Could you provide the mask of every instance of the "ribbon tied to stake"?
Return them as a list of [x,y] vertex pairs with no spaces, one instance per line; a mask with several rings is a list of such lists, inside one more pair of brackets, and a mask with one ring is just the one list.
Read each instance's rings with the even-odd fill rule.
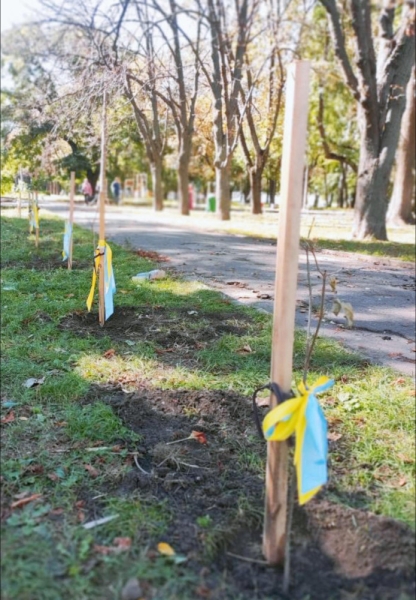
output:
[[39,229],[39,210],[36,201],[32,201],[30,204],[29,209],[29,215],[30,233],[32,233],[34,229]]
[[266,441],[281,441],[285,440],[295,433],[296,437],[294,460],[297,476],[299,504],[304,504],[312,498],[327,481],[327,460],[328,448],[326,419],[315,395],[326,391],[334,384],[334,380],[330,380],[324,376],[316,380],[312,386],[308,387],[302,383],[298,386],[299,396],[285,401],[274,408],[265,416],[262,427]]
[[65,223],[65,230],[63,240],[63,253],[62,251],[63,261],[70,259],[69,258],[70,250],[70,246],[72,235],[72,224],[68,221],[66,222]]
[[106,320],[114,313],[114,306],[113,297],[116,290],[114,275],[112,265],[112,252],[110,246],[103,240],[99,240],[97,250],[97,252],[94,257],[94,267],[92,279],[92,283],[89,295],[87,299],[87,305],[88,311],[91,311],[96,283],[98,270],[100,262],[100,257],[104,254],[104,297],[105,319]]

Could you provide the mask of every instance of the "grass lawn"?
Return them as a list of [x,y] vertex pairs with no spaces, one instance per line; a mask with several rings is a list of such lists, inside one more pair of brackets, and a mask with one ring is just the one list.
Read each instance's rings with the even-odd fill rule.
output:
[[[3,217],[1,233],[2,369],[1,409],[2,425],[2,599],[7,600],[117,600],[128,579],[137,578],[141,585],[136,598],[163,600],[276,598],[282,575],[259,564],[234,559],[227,552],[260,557],[254,547],[261,537],[266,444],[257,438],[249,400],[254,389],[269,380],[271,316],[237,306],[199,283],[173,277],[136,286],[130,276],[156,266],[131,251],[112,244],[117,291],[115,315],[100,329],[96,304],[88,316],[85,304],[92,278],[93,233],[74,227],[74,268],[70,273],[61,262],[63,223],[57,219],[41,219],[40,246],[37,250],[25,219]],[[310,380],[324,374],[335,378],[335,386],[321,401],[329,424],[330,478],[328,486],[310,505],[317,516],[337,511],[360,523],[398,530],[403,540],[414,525],[414,388],[411,380],[390,370],[369,365],[331,341],[320,339],[313,358]],[[293,599],[340,598],[339,590],[376,589],[382,578],[373,584],[357,565],[354,577],[341,576],[322,551],[293,577]],[[386,586],[397,586],[398,595],[370,597],[410,599],[408,583],[399,563]],[[309,542],[302,525],[306,512],[295,513],[294,554],[302,557]],[[305,339],[298,333],[295,345],[295,381],[301,377]],[[157,551],[158,542],[169,542],[176,552],[171,558]],[[207,445],[193,438],[182,443],[194,430],[206,435]],[[104,517],[113,519],[89,529],[83,525]],[[31,388],[24,385],[30,377],[44,382]],[[402,522],[393,525],[382,516]]]

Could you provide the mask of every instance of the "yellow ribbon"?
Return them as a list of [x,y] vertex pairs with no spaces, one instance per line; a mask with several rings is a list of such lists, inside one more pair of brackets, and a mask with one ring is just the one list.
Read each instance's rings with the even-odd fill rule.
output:
[[298,389],[300,396],[283,402],[271,410],[265,417],[262,425],[264,434],[267,441],[282,441],[288,439],[294,432],[296,435],[296,441],[294,459],[297,474],[299,503],[302,505],[312,498],[319,490],[322,486],[321,484],[305,493],[301,493],[302,471],[302,459],[303,443],[307,424],[307,420],[305,414],[309,397],[315,393],[319,393],[320,388],[329,386],[333,382],[323,375],[313,383],[312,387],[306,387],[303,382],[299,384]]
[[107,263],[108,279],[106,283],[105,294],[108,290],[110,285],[111,280],[112,268],[112,252],[110,246],[103,240],[98,240],[97,253],[94,258],[94,268],[92,278],[92,283],[90,291],[86,302],[89,313],[92,307],[97,277],[97,273],[100,262],[100,257],[104,252],[106,259]]

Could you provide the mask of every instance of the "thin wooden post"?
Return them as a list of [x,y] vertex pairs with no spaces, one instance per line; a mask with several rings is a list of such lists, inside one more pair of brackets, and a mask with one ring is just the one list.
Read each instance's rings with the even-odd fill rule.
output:
[[68,270],[72,270],[72,264],[73,242],[73,233],[72,229],[73,225],[74,203],[75,191],[75,172],[71,170],[70,177],[70,195],[69,199],[70,203],[69,208],[69,223],[71,227],[71,234],[69,247],[68,266]]
[[[39,211],[38,213],[38,221],[35,228],[35,243],[37,249],[39,245]],[[38,212],[39,209],[38,202],[38,192],[35,190],[33,194],[33,201],[36,206]]]
[[[99,211],[99,240],[104,242],[105,238],[105,183],[106,179],[105,175],[106,161],[106,139],[107,135],[106,118],[107,100],[106,93],[104,90],[103,97],[102,119],[101,146],[100,177]],[[100,248],[99,274],[99,321],[101,326],[103,326],[105,321],[105,302],[104,298],[105,294],[104,279],[104,247]]]
[[[272,343],[271,381],[276,382],[284,392],[289,392],[291,388],[295,315],[300,233],[300,215],[302,203],[304,161],[306,139],[308,104],[309,77],[310,61],[296,61],[288,67],[281,180],[281,192],[279,222]],[[263,552],[269,564],[275,565],[283,563],[286,533],[288,481],[288,447],[286,442],[268,442],[267,454],[265,511],[263,541]],[[271,409],[277,402],[271,394],[270,403]]]
[[19,182],[18,187],[19,185],[18,194],[18,201],[17,205],[18,211],[18,216],[20,219],[21,215],[21,192],[23,179],[22,174],[22,168],[20,165],[19,170]]

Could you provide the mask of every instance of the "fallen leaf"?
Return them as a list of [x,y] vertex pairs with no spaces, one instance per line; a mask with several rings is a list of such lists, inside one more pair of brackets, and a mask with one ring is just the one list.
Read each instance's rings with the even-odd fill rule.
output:
[[329,441],[338,441],[341,437],[342,439],[342,434],[334,432],[329,432],[327,437]]
[[198,596],[202,598],[209,598],[211,595],[211,591],[208,587],[201,585],[195,590],[195,591]]
[[103,555],[107,555],[111,553],[113,550],[111,547],[107,546],[99,545],[95,544],[94,547],[94,551],[98,553]]
[[69,293],[71,294],[68,294],[64,297],[68,298],[71,298],[75,296],[75,294],[73,293]]
[[57,509],[53,509],[47,514],[50,516],[57,516],[61,515],[65,512],[63,508],[55,508]]
[[116,353],[115,349],[112,348],[103,353],[103,357],[106,358],[112,358]]
[[208,443],[207,442],[207,439],[205,434],[203,432],[193,431],[192,430],[190,437],[191,438],[196,439],[199,443],[204,444]]
[[77,521],[81,523],[83,523],[85,521],[86,515],[84,511],[82,510],[78,510],[77,513]]
[[93,467],[93,466],[88,464],[84,464],[85,471],[86,469],[92,477],[94,478],[98,477],[99,473],[98,470]]
[[130,346],[134,346],[136,343],[135,341],[129,340],[124,340],[126,344]]
[[403,378],[400,378],[396,379],[393,383],[393,385],[398,385],[406,383],[406,380]]
[[158,542],[157,548],[160,554],[168,556],[172,556],[176,555],[174,550],[169,544],[164,542],[160,542],[159,544]]
[[14,421],[15,419],[15,415],[14,411],[11,411],[9,414],[2,418],[1,418],[0,422],[3,424],[6,424]]
[[262,299],[272,299],[272,296],[270,294],[266,293],[262,293],[257,295],[257,298]]
[[415,459],[398,452],[397,456],[406,464],[412,464],[416,461],[413,460]]
[[332,292],[336,293],[336,288],[338,280],[337,281],[336,277],[332,277],[329,281],[329,282]]
[[81,508],[85,507],[85,500],[80,500],[75,503],[75,507],[80,509]]
[[29,465],[25,471],[25,473],[38,474],[40,474],[44,472],[44,468],[43,465],[39,464],[31,464],[33,465]]
[[253,351],[251,347],[247,344],[237,350],[237,353],[253,353]]
[[52,481],[55,482],[59,480],[60,479],[58,475],[55,473],[50,473],[46,476]]
[[398,483],[399,486],[402,487],[405,485],[406,485],[407,481],[406,478],[401,478]]
[[41,379],[31,378],[27,379],[23,385],[28,388],[31,388],[44,383],[45,379],[45,377],[39,378]]
[[119,552],[126,551],[130,549],[132,542],[131,538],[127,537],[116,537],[113,542],[115,549]]
[[32,494],[32,495],[21,499],[16,501],[11,504],[11,509],[19,508],[33,501],[41,498],[43,494],[36,493],[38,494]]

